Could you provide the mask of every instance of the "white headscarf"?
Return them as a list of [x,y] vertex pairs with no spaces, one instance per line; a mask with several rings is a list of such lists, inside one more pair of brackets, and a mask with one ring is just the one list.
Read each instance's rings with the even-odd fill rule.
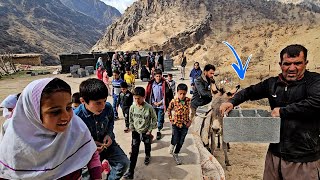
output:
[[56,179],[67,175],[82,168],[87,165],[96,150],[96,146],[87,127],[81,119],[74,114],[66,130],[61,133],[56,133],[49,130],[44,127],[40,118],[40,101],[42,92],[44,88],[53,78],[46,78],[31,82],[23,91],[18,101],[12,117],[6,123],[5,132],[0,142],[0,177],[8,179]]
[[4,116],[7,120],[11,115],[11,112],[7,109],[12,108],[12,110],[15,106],[17,102],[17,95],[15,94],[13,94],[8,96],[1,102],[0,107],[4,108],[3,109],[3,118]]

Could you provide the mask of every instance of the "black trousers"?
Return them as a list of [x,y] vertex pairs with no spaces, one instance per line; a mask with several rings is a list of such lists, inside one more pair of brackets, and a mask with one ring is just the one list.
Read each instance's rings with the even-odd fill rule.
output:
[[179,153],[184,142],[186,136],[188,132],[188,128],[184,125],[180,128],[174,125],[172,125],[172,135],[171,144],[175,146],[175,148],[174,153],[177,154]]
[[122,109],[123,115],[125,119],[125,125],[128,129],[129,127],[129,115],[130,105],[129,107],[126,106],[122,107]]
[[132,131],[132,141],[131,148],[130,165],[129,172],[133,174],[135,169],[139,152],[140,145],[141,141],[143,141],[145,146],[145,152],[146,156],[150,156],[151,150],[151,135],[146,135],[146,133],[143,133],[141,134],[135,131]]

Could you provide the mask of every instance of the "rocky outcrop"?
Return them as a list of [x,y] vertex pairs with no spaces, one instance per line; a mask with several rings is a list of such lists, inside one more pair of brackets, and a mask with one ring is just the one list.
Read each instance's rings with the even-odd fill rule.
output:
[[91,17],[79,12],[72,10],[64,5],[59,0],[55,1],[49,0],[0,0],[0,42],[0,53],[10,52],[13,53],[38,53],[42,54],[43,64],[59,64],[58,55],[62,53],[80,52],[84,53],[89,52],[91,48],[98,40],[102,36],[102,32],[105,27]]
[[63,4],[70,8],[74,10],[82,13],[93,18],[98,22],[104,26],[105,28],[109,25],[115,20],[121,16],[121,13],[115,8],[111,6],[107,5],[103,2],[99,0],[60,0]]

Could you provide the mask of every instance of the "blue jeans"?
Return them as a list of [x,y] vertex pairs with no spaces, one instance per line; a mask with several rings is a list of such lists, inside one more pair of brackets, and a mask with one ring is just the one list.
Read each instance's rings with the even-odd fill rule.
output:
[[116,107],[117,102],[119,95],[112,94],[114,95],[112,95],[113,97],[113,105],[114,117],[117,118],[118,117],[118,113]]
[[104,159],[108,160],[109,164],[110,164],[111,168],[110,174],[108,176],[108,180],[117,180],[121,179],[121,178],[127,170],[129,168],[130,162],[127,156],[123,151],[119,145],[117,143],[113,142],[112,145],[102,152],[100,154],[100,159],[101,163]]
[[156,108],[154,108],[156,112],[158,125],[158,129],[159,131],[163,128],[164,120],[164,109]]
[[174,125],[172,125],[172,132],[171,145],[174,145],[175,146],[175,150],[174,153],[177,154],[179,153],[182,146],[184,142],[186,136],[188,132],[188,128],[184,125],[180,128]]

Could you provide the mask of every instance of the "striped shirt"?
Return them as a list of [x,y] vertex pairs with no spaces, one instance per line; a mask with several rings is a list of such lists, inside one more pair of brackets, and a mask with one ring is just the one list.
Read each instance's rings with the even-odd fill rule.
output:
[[113,91],[113,95],[119,95],[121,91],[121,89],[120,84],[124,81],[121,79],[117,79],[119,80],[113,79],[112,82]]

